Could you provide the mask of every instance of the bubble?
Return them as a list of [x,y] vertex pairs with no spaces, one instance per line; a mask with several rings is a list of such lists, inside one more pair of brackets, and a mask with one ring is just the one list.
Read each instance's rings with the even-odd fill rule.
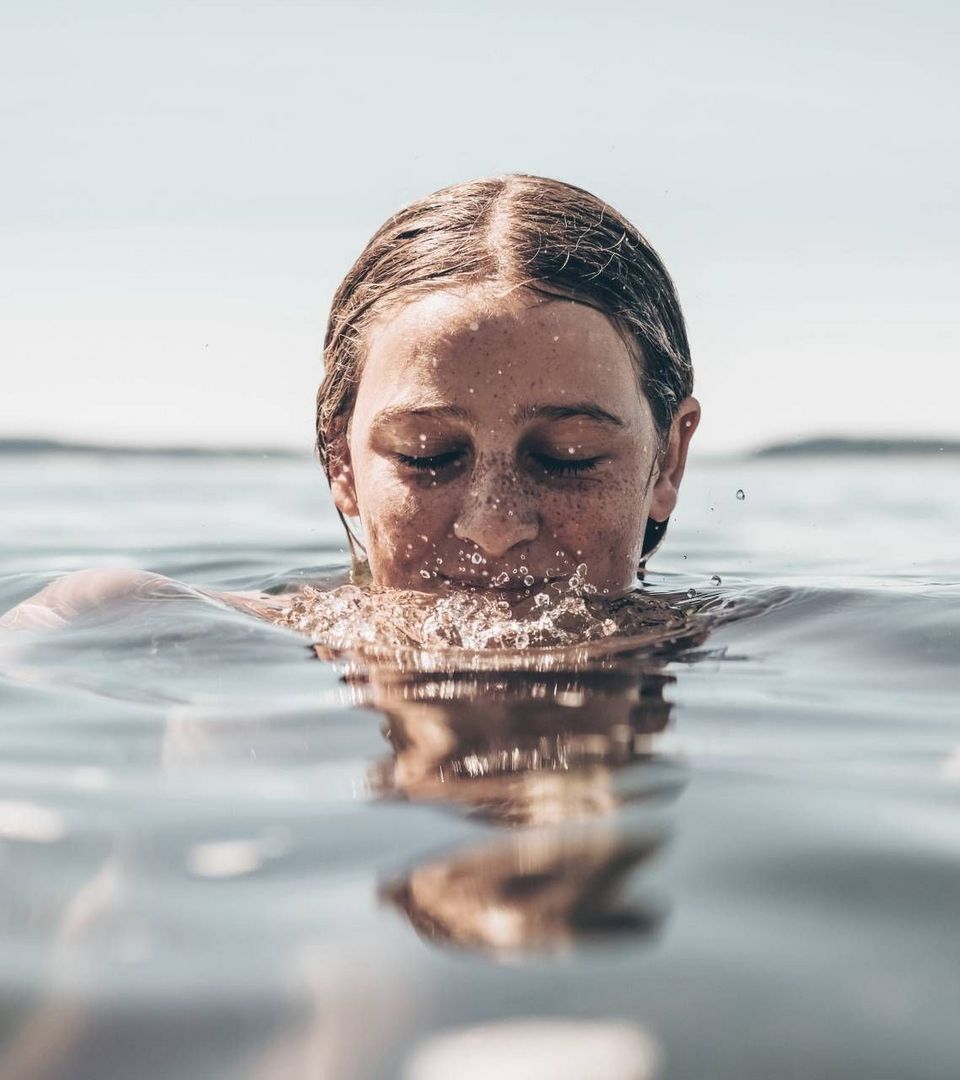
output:
[[478,552],[474,552],[470,557],[471,561],[474,565],[478,565],[482,563],[483,559],[482,555]]
[[421,444],[425,443],[427,440],[427,435],[424,433],[420,433],[418,437]]
[[510,578],[508,573],[505,571],[498,574],[492,581],[492,585],[501,586],[505,585],[509,582]]
[[519,574],[524,575],[529,573],[528,566],[521,564],[518,569]]
[[743,501],[745,498],[745,493],[743,489],[738,489],[736,493],[736,497],[739,501]]
[[697,593],[696,589],[691,587],[687,591],[686,596],[691,599],[695,597]]
[[523,583],[526,587],[530,587],[535,583],[535,579],[532,575],[528,574],[523,577]]
[[567,450],[568,454],[573,455],[575,452],[575,448],[571,446],[567,448]]
[[579,563],[576,568],[576,574],[581,577],[585,576],[587,572],[587,564],[583,563]]
[[431,576],[430,572],[424,569],[419,572],[421,577],[428,580]]
[[534,597],[534,605],[539,608],[544,608],[550,605],[551,599],[547,593],[540,593]]
[[723,582],[719,574],[715,574],[711,577],[711,581],[713,585],[718,586]]

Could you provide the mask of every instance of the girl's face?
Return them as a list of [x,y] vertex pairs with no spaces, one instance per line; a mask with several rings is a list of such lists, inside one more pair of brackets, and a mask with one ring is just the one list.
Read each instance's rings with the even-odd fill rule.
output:
[[690,437],[699,419],[699,406],[693,397],[682,403],[662,459],[649,405],[640,392],[634,363],[623,340],[605,316],[582,304],[516,290],[504,296],[480,287],[465,293],[437,292],[407,304],[384,316],[368,330],[366,359],[347,431],[335,448],[331,478],[335,501],[345,516],[360,517],[374,583],[435,593],[455,586],[499,590],[509,599],[571,575],[579,564],[587,564],[586,581],[613,595],[635,583],[647,516],[663,521],[673,510]]

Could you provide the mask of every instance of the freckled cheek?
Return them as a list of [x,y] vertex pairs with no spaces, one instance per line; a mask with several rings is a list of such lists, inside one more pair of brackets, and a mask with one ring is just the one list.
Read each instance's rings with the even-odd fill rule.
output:
[[595,486],[584,485],[580,490],[545,497],[542,503],[542,522],[551,541],[555,536],[557,545],[572,556],[578,551],[594,573],[602,573],[612,563],[632,560],[641,542],[641,526],[642,494],[635,483],[621,481]]
[[361,492],[360,501],[369,554],[375,567],[406,571],[432,568],[438,554],[442,556],[445,544],[449,544],[448,536],[452,531],[455,513],[451,492],[440,489],[421,488],[416,484],[405,482],[393,475],[372,478],[370,489],[376,496],[365,501]]

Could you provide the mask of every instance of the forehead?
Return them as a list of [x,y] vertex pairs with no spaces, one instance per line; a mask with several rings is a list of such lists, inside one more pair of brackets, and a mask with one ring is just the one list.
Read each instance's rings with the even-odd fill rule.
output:
[[623,339],[605,315],[583,304],[563,299],[541,298],[522,289],[505,293],[479,288],[464,293],[436,292],[407,303],[383,316],[368,330],[365,362],[354,415],[390,403],[430,399],[430,404],[455,403],[476,410],[499,402],[501,406],[522,404],[528,400],[589,400],[621,414],[641,405],[635,363]]

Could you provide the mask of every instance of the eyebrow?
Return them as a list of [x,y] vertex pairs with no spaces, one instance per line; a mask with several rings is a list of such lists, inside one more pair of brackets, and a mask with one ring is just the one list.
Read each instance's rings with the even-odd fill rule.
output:
[[402,405],[386,407],[375,415],[371,426],[375,428],[396,422],[415,418],[452,419],[467,420],[471,418],[469,411],[462,407],[450,404],[444,405],[428,406]]
[[622,419],[591,402],[580,402],[560,405],[548,404],[521,405],[513,412],[517,420],[521,422],[532,419],[563,420],[573,418],[585,417],[596,422],[621,428],[626,426]]
[[[536,419],[555,421],[584,417],[598,423],[621,428],[626,426],[623,420],[592,402],[580,402],[567,404],[529,404],[518,406],[511,412],[515,422],[521,423]],[[455,419],[469,422],[473,418],[468,409],[452,404],[431,406],[400,405],[386,407],[375,415],[371,427],[377,428],[396,422],[415,418],[434,419]]]

